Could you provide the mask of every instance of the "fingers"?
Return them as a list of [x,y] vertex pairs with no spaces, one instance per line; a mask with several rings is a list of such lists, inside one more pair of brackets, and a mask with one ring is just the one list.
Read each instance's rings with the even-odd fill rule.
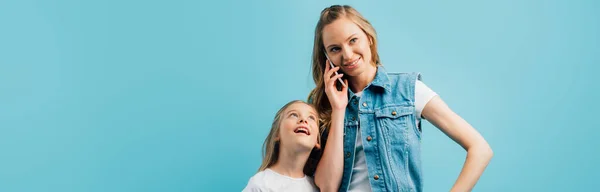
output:
[[334,74],[336,72],[341,68],[339,67],[335,67],[331,69],[325,74],[326,77],[330,77],[331,78]]
[[348,87],[348,80],[346,79],[344,79],[344,84],[346,85],[343,85],[342,92],[347,93]]
[[338,81],[339,78],[343,77],[344,74],[339,74],[337,75],[336,75],[330,78],[327,83],[330,86],[335,87],[335,82]]
[[338,67],[331,68],[330,65],[331,65],[329,60],[326,60],[326,66],[324,74],[324,81],[326,82],[330,79],[328,78],[332,78],[333,73],[337,72],[340,68]]
[[[326,60],[326,66],[324,74],[324,80],[325,88],[326,90],[330,90],[337,91],[337,89],[335,85],[336,81],[340,81],[338,79],[342,78],[344,75],[343,73],[337,74],[337,75],[333,73],[336,73],[340,68],[341,67],[337,67],[331,68],[330,65],[331,65],[329,60]],[[348,89],[344,85],[342,89]],[[347,84],[347,79],[346,81],[346,86]]]

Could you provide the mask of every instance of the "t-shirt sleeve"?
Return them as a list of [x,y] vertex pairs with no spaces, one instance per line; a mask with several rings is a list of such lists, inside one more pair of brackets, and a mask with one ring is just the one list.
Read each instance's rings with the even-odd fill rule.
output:
[[262,189],[262,187],[254,183],[248,183],[248,185],[241,191],[244,192],[263,192],[266,191]]
[[247,185],[246,186],[242,191],[243,192],[264,192],[267,190],[264,190],[264,186],[259,182],[258,181],[259,178],[257,177],[264,176],[260,173],[258,173],[258,174],[254,176],[249,180]]
[[422,119],[422,112],[425,106],[431,99],[437,95],[437,93],[435,92],[421,81],[417,80],[415,83],[415,114],[418,119]]

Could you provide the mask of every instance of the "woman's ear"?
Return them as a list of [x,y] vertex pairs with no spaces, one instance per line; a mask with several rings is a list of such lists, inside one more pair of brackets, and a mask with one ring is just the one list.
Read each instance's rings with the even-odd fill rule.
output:
[[318,142],[315,146],[316,149],[321,149],[321,146]]

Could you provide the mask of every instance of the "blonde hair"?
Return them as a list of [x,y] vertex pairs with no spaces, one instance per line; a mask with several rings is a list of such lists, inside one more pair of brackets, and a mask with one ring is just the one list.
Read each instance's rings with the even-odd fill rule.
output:
[[[275,164],[278,160],[280,149],[280,141],[276,139],[279,133],[280,129],[281,122],[283,118],[283,114],[287,108],[296,103],[303,103],[315,108],[314,106],[303,101],[299,100],[294,100],[284,105],[276,114],[271,126],[271,129],[268,135],[263,144],[262,154],[263,158],[262,163],[258,171],[262,171],[270,167]],[[308,160],[305,165],[304,169],[304,173],[311,176],[313,175],[320,156],[320,150],[314,147],[310,155]],[[319,128],[319,133],[317,136],[317,143],[320,143],[321,134],[321,130]],[[318,124],[317,122],[318,127],[320,127]]]
[[[324,54],[325,50],[322,37],[323,33],[322,33],[325,26],[341,18],[345,18],[350,20],[356,24],[368,37],[371,43],[370,45],[371,53],[371,63],[377,66],[381,65],[377,49],[377,41],[376,32],[372,25],[356,10],[350,6],[346,5],[333,5],[323,10],[321,14],[315,30],[314,43],[312,57],[312,75],[316,86],[310,93],[307,100],[312,103],[316,108],[322,121],[321,125],[326,129],[330,126],[331,120],[331,105],[325,93],[324,77],[323,76],[325,70],[326,58]],[[325,140],[322,145],[323,147],[325,144]]]

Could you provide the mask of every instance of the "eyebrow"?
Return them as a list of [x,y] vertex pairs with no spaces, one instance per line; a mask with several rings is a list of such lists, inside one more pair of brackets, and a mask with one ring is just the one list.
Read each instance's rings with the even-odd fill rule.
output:
[[[358,33],[353,33],[353,34],[349,36],[346,40],[347,41],[356,35]],[[331,47],[336,45],[337,44],[332,44],[328,46],[327,45],[326,49],[330,49]]]
[[290,110],[284,114],[286,114],[286,115],[291,113],[292,112],[296,112],[296,110],[294,109]]
[[[293,109],[291,110],[290,110],[284,114],[286,114],[286,115],[291,113],[292,112],[297,112],[297,110]],[[310,114],[315,116],[316,118],[318,116],[317,113],[311,111]]]

